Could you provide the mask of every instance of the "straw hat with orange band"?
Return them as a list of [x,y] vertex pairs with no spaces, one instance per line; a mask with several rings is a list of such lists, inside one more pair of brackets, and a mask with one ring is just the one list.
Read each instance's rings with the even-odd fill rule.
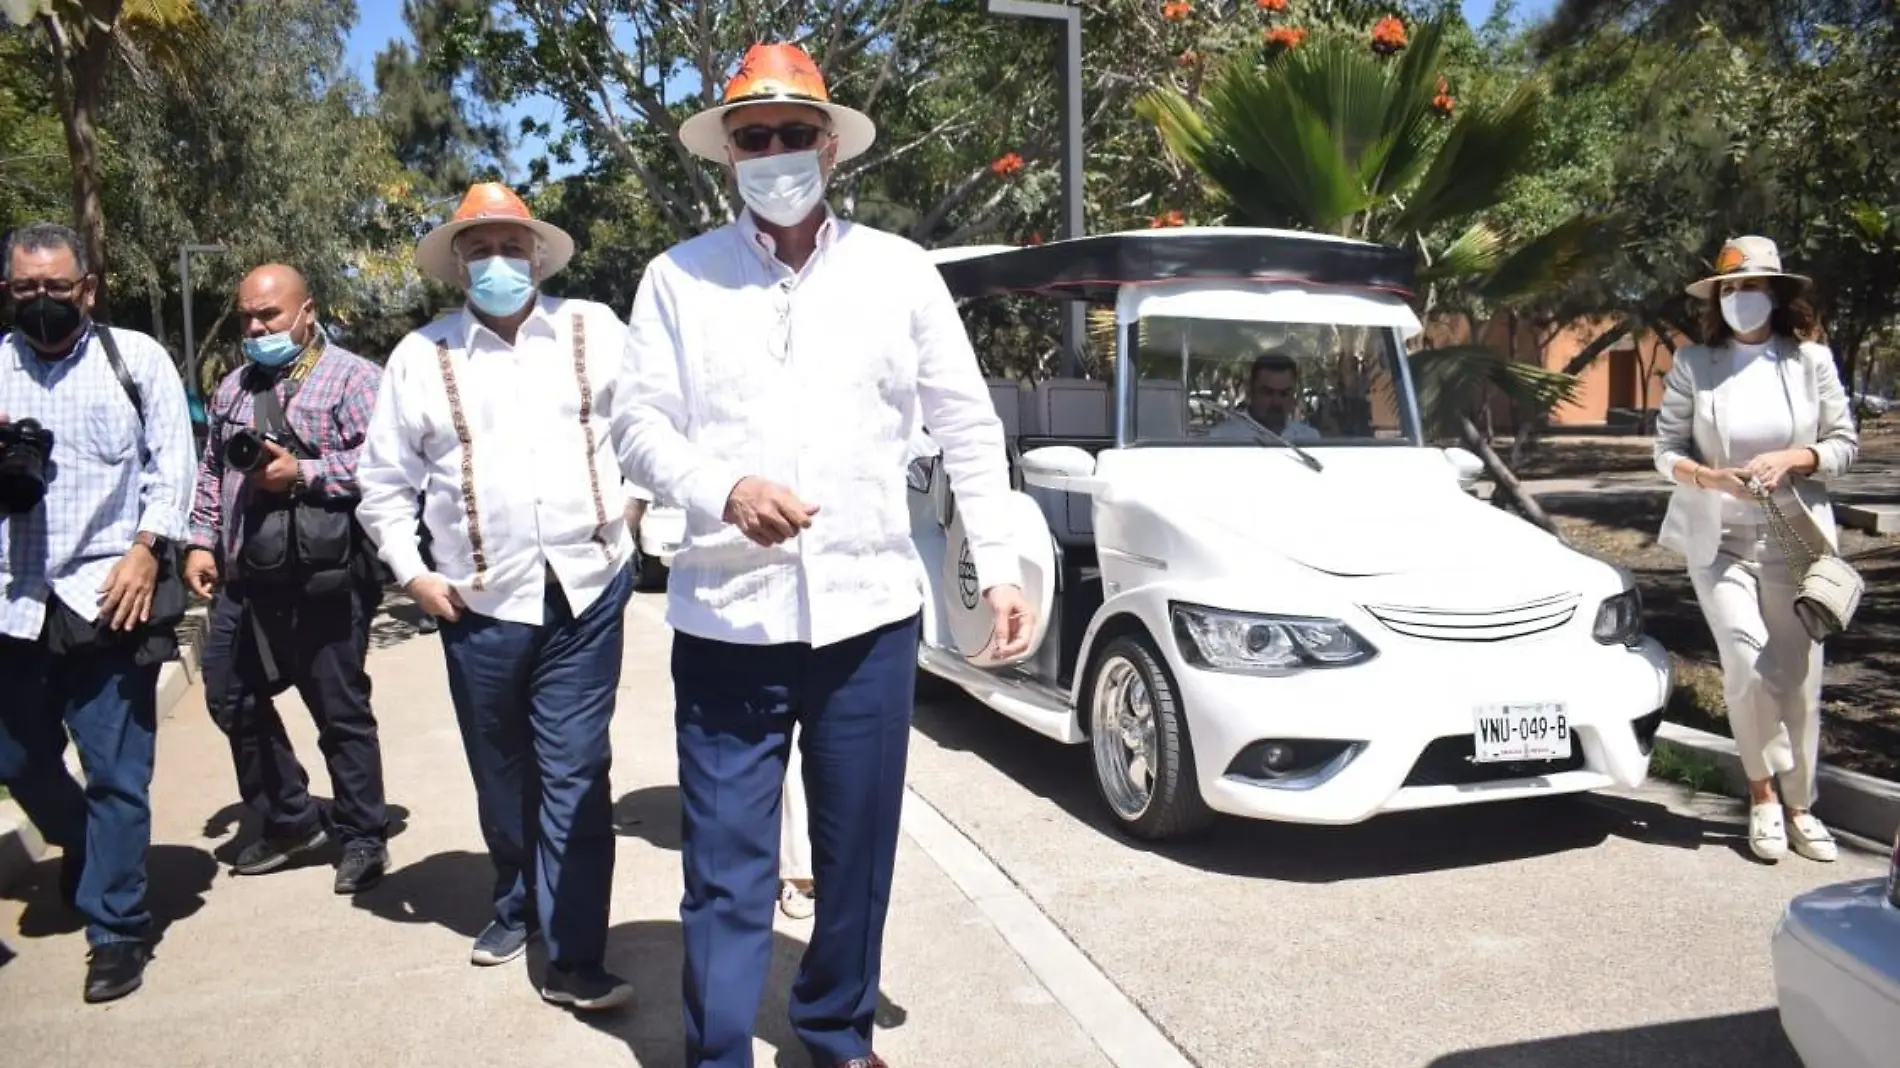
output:
[[756,44],[746,52],[736,73],[726,84],[721,102],[688,118],[679,129],[683,145],[700,157],[722,163],[729,163],[725,116],[734,110],[757,104],[773,103],[805,105],[826,113],[837,142],[836,161],[841,162],[862,154],[875,142],[876,126],[866,114],[831,101],[821,72],[811,58],[795,44]]

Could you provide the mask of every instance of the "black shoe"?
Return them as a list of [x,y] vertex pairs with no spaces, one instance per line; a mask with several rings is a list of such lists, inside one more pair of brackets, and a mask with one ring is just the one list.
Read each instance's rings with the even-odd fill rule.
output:
[[601,1011],[617,1008],[631,1001],[633,993],[631,986],[624,980],[596,966],[567,969],[550,963],[541,986],[541,996],[548,1002],[580,1011]]
[[335,892],[340,895],[354,894],[376,885],[385,875],[390,861],[386,847],[377,841],[349,842],[338,866],[334,886]]
[[233,865],[234,873],[240,875],[260,875],[282,868],[298,855],[322,848],[328,841],[328,833],[320,827],[308,834],[276,838],[266,837],[253,842],[240,853]]
[[479,935],[471,951],[471,963],[484,967],[504,964],[514,960],[522,955],[531,936],[529,928],[509,928],[497,921],[492,921]]
[[417,633],[425,635],[436,633],[439,629],[438,619],[434,615],[425,613],[416,626]]
[[84,997],[86,1003],[102,1003],[119,999],[139,989],[150,952],[144,942],[120,941],[94,947],[89,955]]

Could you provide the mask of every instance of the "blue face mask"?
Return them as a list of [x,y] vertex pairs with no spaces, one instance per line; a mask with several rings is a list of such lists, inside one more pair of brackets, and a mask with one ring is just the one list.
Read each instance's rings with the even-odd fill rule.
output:
[[293,320],[292,329],[256,337],[245,337],[242,342],[243,354],[253,362],[268,368],[279,368],[290,362],[302,351],[303,345],[294,340],[292,333],[297,323]]
[[470,281],[467,293],[469,301],[479,311],[495,317],[505,317],[521,311],[535,291],[529,260],[504,257],[490,257],[471,262],[467,266]]

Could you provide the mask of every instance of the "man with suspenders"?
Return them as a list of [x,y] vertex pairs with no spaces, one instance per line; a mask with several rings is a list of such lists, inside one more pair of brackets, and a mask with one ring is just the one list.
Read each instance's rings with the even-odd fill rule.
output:
[[[439,624],[453,702],[477,793],[481,827],[495,868],[494,915],[470,952],[476,966],[514,961],[537,933],[546,943],[549,964],[539,989],[549,1002],[579,1010],[608,1009],[630,1000],[632,988],[603,968],[615,845],[611,815],[609,726],[621,670],[624,610],[632,590],[625,487],[612,438],[628,329],[606,305],[545,295],[540,289],[573,255],[570,235],[538,219],[506,185],[486,183],[471,187],[451,221],[425,235],[415,254],[421,271],[465,291],[468,304],[406,336],[388,361],[359,471],[363,499],[357,513],[398,583]],[[421,494],[434,565],[426,566],[417,544],[416,495]]]

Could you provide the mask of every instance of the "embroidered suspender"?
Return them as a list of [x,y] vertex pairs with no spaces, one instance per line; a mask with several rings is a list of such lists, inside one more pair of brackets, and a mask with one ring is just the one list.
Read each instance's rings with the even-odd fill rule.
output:
[[591,419],[593,397],[586,363],[584,317],[577,311],[571,316],[574,366],[580,396],[579,419],[583,430],[591,492],[596,519],[593,539],[610,559],[612,551],[604,536],[608,521],[601,490],[597,462],[597,442]]
[[475,490],[472,439],[452,363],[450,351],[445,341],[439,339],[436,344],[440,370],[451,411],[453,425],[461,447],[461,486],[474,566],[473,589],[484,590],[487,567]]

